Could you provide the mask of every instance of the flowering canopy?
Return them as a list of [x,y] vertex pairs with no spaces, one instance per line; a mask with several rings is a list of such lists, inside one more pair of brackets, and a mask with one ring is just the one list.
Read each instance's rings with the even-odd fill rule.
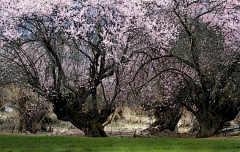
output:
[[[173,92],[180,92],[186,89],[187,85],[191,84],[190,88],[196,92],[189,92],[190,97],[182,104],[194,113],[201,112],[202,104],[206,102],[212,104],[210,111],[216,107],[215,100],[219,98],[219,105],[225,97],[217,95],[222,92],[228,94],[226,86],[237,86],[237,71],[240,59],[239,46],[240,22],[240,2],[236,0],[226,0],[222,1],[210,0],[125,0],[89,0],[85,1],[71,0],[11,0],[1,0],[0,4],[1,10],[0,32],[1,57],[5,58],[21,69],[22,73],[22,78],[27,79],[28,83],[40,93],[53,101],[57,93],[63,96],[70,92],[74,95],[74,99],[83,106],[90,93],[96,101],[96,88],[109,77],[109,82],[115,82],[115,93],[131,91],[134,87],[150,96],[155,90],[154,83],[165,83],[162,99],[168,102],[175,96]],[[62,118],[60,111],[70,105],[78,105],[66,100],[74,100],[65,96],[62,105],[54,101],[57,111]],[[159,81],[153,81],[160,75],[163,80]],[[119,89],[119,84],[125,88]],[[92,107],[96,107],[95,100]],[[194,105],[189,105],[192,101],[194,101]],[[203,101],[202,96],[206,96]],[[148,84],[153,86],[149,88]]]

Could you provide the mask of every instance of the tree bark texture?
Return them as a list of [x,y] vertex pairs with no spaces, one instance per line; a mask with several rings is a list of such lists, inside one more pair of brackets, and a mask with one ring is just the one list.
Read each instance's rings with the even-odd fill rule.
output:
[[[54,112],[59,120],[68,121],[70,122],[76,127],[84,132],[86,136],[91,137],[107,137],[107,135],[104,130],[104,128],[102,125],[107,119],[109,115],[113,112],[113,109],[111,105],[105,105],[105,106],[102,110],[98,110],[96,109],[98,108],[94,107],[89,110],[84,110],[84,108],[80,101],[76,100],[78,99],[68,101],[66,97],[62,97],[62,95],[58,95],[58,97],[52,98],[51,99],[52,102],[54,106]],[[85,101],[87,99],[81,99]]]
[[154,115],[156,119],[156,121],[150,126],[152,127],[156,127],[161,131],[167,129],[174,131],[177,124],[181,117],[183,113],[183,111],[181,107],[177,106],[177,108],[171,108],[167,106],[166,107],[156,108],[155,109]]
[[214,108],[216,109],[215,112],[217,113],[213,113],[214,110],[209,111],[211,110],[205,111],[203,110],[198,114],[196,116],[198,120],[200,125],[200,129],[197,135],[198,138],[209,137],[213,136],[216,133],[221,129],[222,129],[223,125],[229,121],[233,120],[237,115],[239,112],[236,106],[233,105],[229,103],[230,104],[219,105],[220,108],[216,107]]

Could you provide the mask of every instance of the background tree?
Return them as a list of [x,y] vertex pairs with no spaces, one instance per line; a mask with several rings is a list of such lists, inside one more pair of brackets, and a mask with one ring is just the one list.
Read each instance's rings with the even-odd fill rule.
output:
[[[151,124],[150,128],[154,127],[159,129],[161,131],[168,129],[171,131],[175,131],[175,128],[178,123],[178,122],[182,116],[183,112],[183,107],[177,100],[175,96],[177,91],[175,88],[168,87],[172,85],[164,85],[167,84],[171,84],[172,79],[168,79],[172,77],[167,76],[166,74],[163,76],[160,76],[147,85],[145,86],[141,89],[141,93],[136,94],[137,97],[138,95],[138,101],[141,101],[142,106],[143,110],[150,110],[153,114],[156,120],[153,124]],[[163,78],[164,76],[168,77],[169,78]]]
[[[171,42],[175,39],[175,34],[176,30],[170,28],[174,27],[172,22],[167,18],[166,11],[162,7],[161,3],[165,1],[157,2],[153,1],[151,2],[146,2],[142,7],[147,10],[145,15],[140,19],[136,19],[136,24],[138,25],[128,29],[129,39],[129,43],[126,50],[127,54],[126,59],[128,63],[128,69],[125,78],[128,79],[127,94],[131,104],[141,105],[144,110],[149,110],[155,116],[156,120],[150,127],[156,127],[160,130],[169,129],[173,132],[182,114],[182,106],[175,99],[175,94],[179,89],[176,85],[181,82],[183,78],[177,75],[178,71],[175,71],[172,64],[172,56],[165,53],[165,51],[160,47],[165,46],[170,47]],[[170,35],[172,31],[174,35]]]

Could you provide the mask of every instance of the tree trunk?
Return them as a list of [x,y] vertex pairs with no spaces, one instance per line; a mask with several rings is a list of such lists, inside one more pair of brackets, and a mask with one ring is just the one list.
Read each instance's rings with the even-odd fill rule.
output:
[[[210,137],[214,135],[216,133],[221,129],[223,128],[223,125],[229,121],[233,120],[236,116],[238,114],[238,110],[229,104],[229,105],[226,106],[228,110],[224,109],[221,109],[224,111],[219,111],[217,115],[212,115],[209,111],[208,113],[204,118],[201,114],[197,115],[196,116],[198,120],[200,125],[200,129],[197,135],[198,138]],[[232,110],[229,110],[230,109]]]
[[197,135],[197,138],[211,137],[212,136],[220,129],[222,122],[214,121],[213,119],[209,119],[205,118],[207,119],[202,120],[198,123],[200,123],[200,129]]
[[[57,114],[58,118],[61,120],[65,121],[69,121],[76,127],[84,132],[86,137],[107,137],[107,135],[104,130],[104,128],[102,125],[103,119],[105,120],[104,123],[107,119],[108,115],[106,115],[104,116],[99,114],[99,116],[93,115],[95,111],[95,110],[88,112],[82,112],[71,110],[72,111],[68,111],[68,112],[63,118],[61,113],[61,115]],[[101,119],[100,117],[101,115]]]
[[79,102],[74,102],[72,101],[74,100],[70,101],[74,103],[70,104],[69,104],[67,99],[66,98],[62,98],[59,96],[55,101],[51,101],[54,103],[54,112],[59,120],[68,121],[69,121],[76,127],[84,132],[86,136],[91,137],[107,137],[107,135],[104,130],[104,128],[102,125],[107,119],[108,117],[113,111],[112,105],[106,105],[100,112],[94,108],[90,109],[92,110],[83,110],[82,104],[77,103]]
[[103,125],[97,122],[93,122],[91,123],[90,124],[88,128],[85,128],[81,130],[85,133],[85,136],[90,137],[107,137],[107,135],[104,130],[104,127],[102,126]]
[[167,106],[168,107],[155,108],[154,117],[155,115],[156,121],[150,126],[152,127],[156,127],[161,131],[167,129],[171,130],[169,131],[174,131],[177,124],[181,117],[183,113],[182,107],[180,106],[178,106],[174,109]]
[[236,112],[232,112],[232,114],[229,114],[225,116],[220,114],[219,115],[214,117],[211,115],[207,116],[209,117],[204,117],[196,116],[199,122],[200,128],[200,129],[197,135],[197,138],[211,137],[212,136],[216,133],[221,129],[222,129],[223,125],[229,121],[234,119],[237,114],[234,113]]
[[187,109],[195,115],[199,123],[200,128],[198,133],[197,136],[198,138],[209,137],[213,136],[216,133],[221,129],[222,129],[224,124],[232,120],[236,117],[239,112],[239,102],[238,104],[233,97],[232,99],[228,92],[224,93],[216,92],[213,97],[210,91],[202,91],[196,87],[195,89],[191,88],[186,89],[188,90],[182,90],[187,92],[185,93],[183,92],[179,99],[183,100],[186,99],[187,94],[186,93],[190,94],[189,93],[189,91],[194,91],[193,95],[190,96],[191,100],[187,103],[182,103]]

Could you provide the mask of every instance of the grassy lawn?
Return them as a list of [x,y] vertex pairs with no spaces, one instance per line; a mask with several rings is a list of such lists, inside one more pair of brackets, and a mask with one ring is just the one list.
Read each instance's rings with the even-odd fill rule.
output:
[[47,136],[0,136],[0,152],[159,152],[163,151],[188,152],[240,152],[240,137],[222,138],[194,139],[184,139],[162,138],[89,138],[79,137]]

